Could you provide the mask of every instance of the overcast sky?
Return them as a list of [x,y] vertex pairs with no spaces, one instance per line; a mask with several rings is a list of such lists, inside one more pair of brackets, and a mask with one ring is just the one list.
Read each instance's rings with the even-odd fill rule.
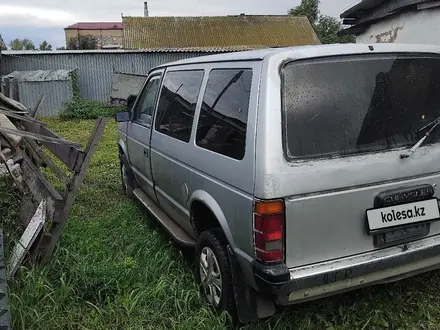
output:
[[[76,22],[93,21],[121,21],[121,13],[125,16],[143,16],[143,0],[32,0],[0,0],[0,31],[6,43],[15,38],[28,38],[34,41],[37,47],[41,41],[46,40],[55,47],[65,46],[63,28]],[[296,6],[301,0],[215,0],[148,0],[150,16],[201,16],[234,15],[242,13],[260,15],[286,14],[289,8]],[[343,10],[360,0],[321,0],[321,10],[323,14],[338,17]]]

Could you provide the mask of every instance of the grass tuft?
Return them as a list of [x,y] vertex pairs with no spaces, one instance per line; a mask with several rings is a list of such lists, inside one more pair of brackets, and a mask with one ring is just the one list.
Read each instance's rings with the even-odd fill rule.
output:
[[108,106],[100,102],[84,99],[76,96],[73,100],[65,104],[65,106],[60,113],[60,117],[65,120],[78,119],[95,119],[101,116],[107,117],[112,116],[117,112],[121,111],[122,107],[114,107]]
[[5,257],[9,258],[9,253],[13,246],[19,239],[24,229],[20,221],[20,199],[21,199],[19,191],[13,188],[13,180],[8,176],[2,176],[0,179],[0,224],[4,234]]

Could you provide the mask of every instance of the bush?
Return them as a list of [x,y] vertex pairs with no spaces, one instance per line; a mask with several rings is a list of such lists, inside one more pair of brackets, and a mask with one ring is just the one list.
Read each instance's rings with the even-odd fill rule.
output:
[[73,100],[66,104],[64,109],[61,111],[60,116],[63,119],[95,119],[102,115],[106,117],[113,116],[117,112],[123,109],[120,107],[113,107],[107,106],[102,103],[97,101],[93,101],[80,98],[74,98]]

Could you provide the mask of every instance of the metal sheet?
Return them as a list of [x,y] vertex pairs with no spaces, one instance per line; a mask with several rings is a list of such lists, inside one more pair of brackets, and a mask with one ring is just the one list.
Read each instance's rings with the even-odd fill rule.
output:
[[[55,52],[47,54],[43,54],[32,52],[16,54],[11,52],[4,53],[3,62],[5,72],[12,72],[18,70],[72,70],[77,69],[78,83],[81,96],[87,99],[105,102],[109,102],[110,96],[112,89],[112,77],[114,72],[145,75],[151,69],[159,65],[182,59],[206,55],[211,53],[180,52],[148,53],[140,51],[136,52],[98,52],[73,53],[70,52],[64,53]],[[35,95],[31,98],[35,100]]]
[[[118,54],[141,53],[145,54],[148,53],[214,53],[223,53],[241,51],[254,49],[265,48],[261,46],[247,46],[241,45],[239,46],[217,47],[179,47],[181,48],[173,47],[147,48],[139,49],[115,49],[79,50],[63,50],[41,51],[38,50],[32,51],[32,54],[43,55],[66,54]],[[18,51],[3,51],[2,55],[15,55],[28,56],[29,51],[22,50]]]
[[67,102],[71,101],[73,96],[72,86],[72,82],[68,80],[62,81],[48,81],[34,82],[24,81],[18,83],[19,101],[29,109],[34,109],[42,94],[45,94],[45,98],[41,104],[38,113],[38,117],[46,117],[58,115]]

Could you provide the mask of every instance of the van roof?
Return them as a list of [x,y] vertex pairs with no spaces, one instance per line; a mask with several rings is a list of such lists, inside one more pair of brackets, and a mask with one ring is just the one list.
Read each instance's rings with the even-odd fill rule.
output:
[[156,67],[156,69],[172,66],[216,62],[243,61],[262,60],[269,57],[275,57],[289,59],[299,59],[312,58],[326,56],[331,56],[357,54],[370,53],[435,53],[440,54],[440,47],[432,45],[404,44],[387,44],[383,43],[373,44],[338,44],[328,45],[306,46],[279,48],[271,48],[248,51],[211,55],[191,58],[169,63]]

